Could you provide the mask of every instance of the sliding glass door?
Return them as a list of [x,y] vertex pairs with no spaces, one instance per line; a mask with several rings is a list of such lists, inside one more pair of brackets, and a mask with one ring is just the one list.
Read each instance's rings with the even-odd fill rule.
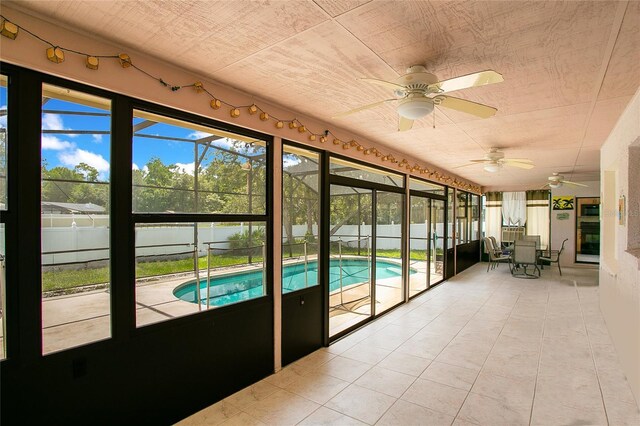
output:
[[372,315],[372,289],[374,261],[372,250],[373,232],[373,190],[331,184],[330,190],[331,197],[329,234],[330,238],[329,306],[329,335],[333,336],[366,320]]

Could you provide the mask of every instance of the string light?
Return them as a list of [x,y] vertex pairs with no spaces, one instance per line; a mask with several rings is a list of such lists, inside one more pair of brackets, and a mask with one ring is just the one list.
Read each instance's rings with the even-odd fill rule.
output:
[[[0,34],[14,41],[21,29],[29,35],[47,44],[46,55],[49,60],[55,63],[62,63],[65,59],[65,52],[84,56],[86,68],[98,71],[100,58],[106,58],[118,60],[122,68],[133,68],[150,78],[155,80],[165,87],[175,92],[184,87],[193,87],[196,93],[206,92],[210,98],[209,104],[212,109],[216,110],[220,109],[223,103],[230,108],[229,113],[232,118],[240,117],[240,107],[232,105],[219,99],[206,89],[201,81],[186,85],[172,85],[144,70],[133,63],[131,57],[125,53],[114,55],[94,55],[58,46],[42,38],[25,28],[8,20],[0,14]],[[383,161],[390,161],[400,167],[404,167],[412,173],[417,171],[422,174],[427,174],[431,178],[446,182],[453,182],[454,185],[480,193],[482,187],[448,177],[426,168],[421,168],[417,163],[412,167],[406,159],[399,161],[390,154],[383,155],[376,147],[366,148],[356,141],[343,142],[327,129],[323,135],[314,134],[297,119],[283,120],[272,117],[254,103],[246,108],[250,116],[260,111],[259,117],[261,121],[275,120],[275,126],[278,130],[283,128],[286,121],[291,129],[297,129],[300,134],[309,132],[309,141],[316,141],[318,138],[320,143],[326,143],[329,135],[334,136],[333,145],[342,145],[343,149],[354,147],[365,155],[373,154]]]
[[2,22],[0,24],[0,34],[10,39],[15,40],[18,34],[19,28],[17,25],[3,18]]
[[129,55],[125,53],[122,53],[118,55],[122,68],[127,68],[132,66],[132,62],[131,59]]
[[46,49],[46,54],[48,59],[52,62],[56,63],[60,63],[64,62],[65,59],[63,50],[56,46],[52,46],[52,47]]

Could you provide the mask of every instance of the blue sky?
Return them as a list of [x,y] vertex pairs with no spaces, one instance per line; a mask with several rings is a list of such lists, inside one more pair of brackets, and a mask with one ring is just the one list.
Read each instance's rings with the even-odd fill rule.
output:
[[[83,161],[98,170],[101,179],[105,180],[109,178],[111,138],[109,134],[42,134],[42,159],[49,169],[60,166],[73,168]],[[51,99],[43,106],[42,125],[43,130],[83,130],[110,131],[110,116],[77,115],[56,113],[56,111],[78,111],[94,113],[103,113],[107,111],[56,99]],[[160,158],[164,164],[176,164],[184,171],[192,174],[194,167],[194,145],[186,142],[164,140],[140,137],[135,137],[133,147],[133,169],[144,169],[146,164],[154,157]],[[157,136],[159,135],[193,140],[211,135],[203,132],[163,123],[159,123],[141,130],[140,133]],[[230,147],[231,143],[227,138],[216,142],[220,146]],[[139,118],[134,118],[134,125],[145,120]]]
[[[49,169],[60,166],[72,169],[80,163],[85,163],[98,170],[100,180],[108,180],[110,172],[110,160],[111,138],[110,134],[72,134],[43,132],[41,139],[41,149],[42,160]],[[67,130],[110,131],[111,123],[110,116],[75,115],[60,112],[108,113],[108,111],[72,102],[51,98],[43,105],[42,130]],[[135,137],[133,147],[133,161],[132,168],[144,170],[146,165],[152,158],[157,157],[165,164],[174,164],[187,173],[193,174],[194,166],[194,147],[192,143],[140,137]],[[139,133],[158,136],[159,135],[187,139],[198,139],[211,135],[205,132],[163,123],[157,123],[140,131]],[[232,139],[222,138],[213,143],[218,146],[233,150]],[[7,108],[6,87],[0,87],[0,110]],[[6,116],[0,116],[0,127],[6,127]],[[134,118],[134,125],[145,120],[141,118]],[[211,160],[211,150],[204,165]],[[243,152],[242,147],[237,147],[236,151]]]

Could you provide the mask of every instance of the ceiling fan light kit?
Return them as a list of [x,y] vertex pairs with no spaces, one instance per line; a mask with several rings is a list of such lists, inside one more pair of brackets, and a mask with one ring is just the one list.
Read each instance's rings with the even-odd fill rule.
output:
[[425,116],[432,112],[434,108],[433,102],[426,98],[410,98],[405,100],[401,101],[397,107],[397,111],[399,115],[408,119],[412,120],[416,120]]
[[484,170],[488,172],[493,173],[497,172],[501,169],[501,165],[498,163],[494,164],[488,164],[484,166]]

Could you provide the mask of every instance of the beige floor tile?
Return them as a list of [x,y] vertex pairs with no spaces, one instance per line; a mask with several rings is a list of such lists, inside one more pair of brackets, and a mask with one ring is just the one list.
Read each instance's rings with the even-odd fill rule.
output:
[[336,357],[327,362],[314,370],[312,371],[322,374],[326,374],[348,382],[353,382],[373,366],[371,364],[339,356]]
[[538,366],[539,356],[536,352],[513,353],[505,354],[493,351],[489,355],[483,366],[483,371],[487,373],[506,377],[525,378],[531,378],[535,379],[538,371]]
[[550,425],[607,425],[607,419],[604,411],[601,407],[602,401],[598,407],[596,400],[591,403],[579,403],[579,398],[558,398],[554,395],[536,391],[531,418],[531,425],[547,426]]
[[431,360],[424,358],[398,352],[393,352],[381,361],[378,365],[380,367],[417,377],[426,369],[431,362]]
[[525,408],[530,411],[532,404],[535,384],[536,380],[532,377],[508,377],[495,375],[482,371],[477,378],[471,390],[472,393],[478,394],[490,397],[503,402],[507,407],[516,409]]
[[618,400],[614,398],[605,396],[604,399],[607,417],[610,425],[621,425],[636,426],[640,425],[640,411],[635,403],[630,403]]
[[401,373],[377,366],[374,366],[357,380],[354,383],[360,386],[383,393],[396,398],[400,397],[408,388],[415,381],[416,377]]
[[221,401],[198,412],[176,424],[179,426],[189,426],[204,425],[211,426],[220,424],[240,413],[240,409],[233,405],[232,405],[225,401]]
[[379,362],[391,353],[391,350],[381,348],[373,346],[367,345],[361,342],[345,352],[341,355],[344,357],[371,364],[373,365]]
[[488,352],[483,351],[477,352],[471,350],[467,347],[452,348],[446,347],[435,360],[435,361],[458,366],[479,371],[487,358]]
[[616,399],[627,403],[631,403],[635,404],[636,402],[630,386],[624,374],[621,369],[598,369],[598,376],[603,396]]
[[402,353],[409,355],[416,356],[431,360],[438,356],[441,351],[448,345],[452,337],[433,334],[417,334],[398,347],[395,352]]
[[293,364],[302,369],[307,370],[312,370],[324,364],[332,359],[338,355],[330,352],[323,348],[308,355],[301,359],[294,362]]
[[320,406],[313,402],[294,394],[284,390],[279,390],[266,398],[246,407],[244,411],[251,416],[269,425],[290,425],[298,423],[305,418]]
[[450,426],[453,420],[453,417],[403,400],[398,400],[383,416],[376,424],[376,426],[397,426],[401,425],[422,426]]
[[509,406],[503,402],[486,396],[470,393],[460,411],[456,419],[462,421],[476,424],[489,426],[498,425],[512,426],[525,425],[529,424],[530,409]]
[[363,426],[367,424],[326,407],[320,407],[320,408],[303,420],[303,421],[297,424],[300,426]]
[[418,378],[411,386],[402,397],[402,399],[422,406],[454,417],[458,412],[468,393],[467,391],[455,388],[432,381]]
[[256,402],[266,398],[270,395],[281,389],[266,380],[263,380],[252,385],[226,398],[224,401],[240,409],[243,409]]
[[378,421],[387,410],[396,400],[396,398],[353,384],[352,384],[327,403],[325,406],[329,408],[369,424],[373,424]]
[[468,369],[463,367],[446,364],[439,362],[432,362],[429,366],[422,374],[420,378],[429,380],[464,390],[469,391],[471,388],[478,374],[478,371],[474,369]]
[[220,425],[225,426],[263,426],[266,424],[244,412],[240,412],[227,420]]
[[315,372],[297,378],[285,386],[284,389],[320,404],[324,404],[341,391],[348,386],[349,382],[327,375]]
[[263,380],[276,386],[281,387],[285,386],[293,381],[299,377],[309,373],[309,370],[305,369],[299,367],[293,364],[284,368],[276,373],[269,376]]

